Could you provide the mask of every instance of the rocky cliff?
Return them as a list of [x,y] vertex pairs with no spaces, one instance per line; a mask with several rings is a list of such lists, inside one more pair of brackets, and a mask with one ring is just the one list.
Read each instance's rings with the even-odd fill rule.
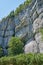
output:
[[7,45],[9,41],[12,36],[16,36],[22,38],[22,40],[24,40],[26,44],[24,48],[25,53],[32,52],[39,52],[43,53],[43,40],[41,39],[43,35],[41,33],[39,29],[43,29],[43,0],[32,0],[30,4],[29,5],[25,7],[26,8],[22,10],[18,13],[19,14],[15,16],[14,14],[14,17],[12,13],[11,17],[9,16],[3,19],[0,23],[0,44],[3,48],[4,53],[6,54],[8,52],[6,51]]

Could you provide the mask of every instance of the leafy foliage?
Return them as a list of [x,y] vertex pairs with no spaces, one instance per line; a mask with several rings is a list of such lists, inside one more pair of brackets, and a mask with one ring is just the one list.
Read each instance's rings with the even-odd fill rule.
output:
[[15,13],[14,10],[8,15],[8,17],[12,17],[16,16],[24,9],[30,4],[32,0],[26,0],[24,3],[19,5],[20,6],[16,8]]
[[43,28],[39,29],[40,33],[41,31],[42,38],[43,40]]
[[23,52],[23,45],[24,47],[23,41],[22,43],[20,39],[16,37],[12,37],[8,44],[9,48],[8,49],[8,54],[10,55],[14,55],[19,54]]
[[8,57],[4,57],[0,58],[0,65],[43,65],[43,54],[33,54],[29,53],[31,54],[21,54],[16,56]]
[[43,28],[41,29],[40,30],[41,34],[43,35]]
[[7,17],[3,18],[2,22],[3,21],[6,20],[8,18],[12,18],[16,16],[24,9],[30,4],[32,0],[26,0],[24,3],[19,5],[19,8],[18,6],[14,12],[14,10],[10,12],[10,13]]
[[2,52],[2,47],[0,45],[0,57],[2,57],[3,51]]
[[6,17],[9,18],[14,17],[14,11],[15,10],[11,11],[9,15]]
[[17,15],[24,9],[29,5],[32,0],[26,0],[23,4],[19,5],[19,6],[15,11],[15,15]]

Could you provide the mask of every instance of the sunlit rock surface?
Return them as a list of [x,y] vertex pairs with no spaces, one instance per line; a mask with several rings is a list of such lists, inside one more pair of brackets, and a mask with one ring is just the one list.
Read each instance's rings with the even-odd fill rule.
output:
[[42,38],[43,34],[42,36],[39,30],[40,29],[42,28],[43,30],[43,2],[42,4],[43,1],[41,0],[36,0],[36,1],[31,10],[29,11],[33,12],[31,14],[32,16],[31,17],[32,19],[30,20],[34,22],[32,23],[33,27],[32,26],[33,34],[34,35],[33,38],[34,40],[29,41],[25,46],[25,50],[24,48],[25,53],[33,52],[37,53],[35,52],[39,53],[43,53],[43,42]]
[[41,53],[43,53],[43,42],[41,33],[37,33],[35,36],[35,40],[31,39],[28,41],[24,48],[25,50],[24,49],[25,53],[28,53],[30,52],[33,53],[31,52],[36,53],[39,51]]
[[27,53],[31,52],[32,54],[32,52],[35,53],[37,52],[37,45],[36,41],[33,40],[31,41],[27,44],[25,46],[25,51],[24,49],[25,53]]
[[42,54],[43,52],[43,42],[41,33],[37,33],[35,36],[35,39],[38,45],[39,44],[38,48],[39,46],[39,50]]
[[34,33],[38,31],[36,30],[38,30],[43,27],[43,20],[39,18],[38,18],[34,21],[33,26],[33,31]]

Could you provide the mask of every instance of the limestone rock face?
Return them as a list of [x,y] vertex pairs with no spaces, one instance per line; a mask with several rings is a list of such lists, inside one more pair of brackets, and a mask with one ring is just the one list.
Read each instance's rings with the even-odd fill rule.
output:
[[[29,5],[18,14],[17,16],[11,17],[9,18],[8,16],[4,21],[3,19],[0,23],[0,44],[3,48],[4,52],[6,52],[7,54],[6,49],[6,48],[10,39],[12,36],[16,36],[22,38],[24,38],[25,42],[26,40],[26,45],[23,47],[25,47],[24,51],[26,52],[24,53],[33,52],[38,52],[38,49],[40,53],[41,51],[43,54],[43,42],[41,40],[41,35],[38,30],[41,28],[43,29],[43,0],[31,0],[33,1],[29,4],[31,5]],[[40,50],[39,48],[40,46]],[[38,32],[37,33],[37,31],[38,31]],[[30,41],[30,39],[31,39],[31,40]],[[38,47],[38,48],[37,49],[37,47]],[[6,53],[4,53],[4,54],[5,54]]]
[[29,52],[33,53],[31,52],[36,53],[38,52],[43,53],[43,40],[41,39],[42,37],[41,33],[37,33],[35,36],[35,40],[32,39],[28,41],[26,45],[25,46],[25,51],[24,49],[25,53],[31,53]]
[[0,22],[0,45],[2,46],[4,53],[4,55],[8,53],[7,52],[6,48],[8,45],[8,43],[11,37],[13,36],[15,27],[14,26],[14,21],[11,21],[11,19],[7,19],[5,20]]
[[30,53],[28,52],[35,53],[37,52],[37,45],[36,41],[32,40],[33,41],[29,41],[31,42],[25,45],[25,51],[24,49],[25,53]]
[[40,31],[38,30],[43,29],[43,7],[42,0],[37,1],[39,0],[37,0],[34,4],[31,10],[29,11],[33,12],[29,15],[31,15],[31,21],[33,21],[32,25],[34,26],[32,27],[33,33],[34,36],[33,37],[34,40],[29,41],[28,39],[29,42],[25,45],[25,50],[24,48],[25,53],[33,52],[37,53],[35,52],[39,53],[43,53],[43,43],[42,36],[43,36],[40,32]]
[[40,52],[43,53],[43,42],[41,33],[37,33],[35,36],[35,39],[38,45],[39,49]]
[[39,18],[38,18],[34,21],[33,26],[33,33],[38,32],[36,31],[43,27],[43,20]]
[[12,22],[9,18],[8,20],[2,21],[0,24],[0,44],[4,46],[7,46],[5,45],[9,42],[8,41],[10,38],[14,33],[14,22]]

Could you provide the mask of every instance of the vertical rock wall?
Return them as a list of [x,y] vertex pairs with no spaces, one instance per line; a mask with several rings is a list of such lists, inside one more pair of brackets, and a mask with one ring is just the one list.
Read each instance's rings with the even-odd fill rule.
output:
[[[24,49],[25,53],[33,52],[42,53],[43,53],[43,43],[42,36],[39,30],[40,29],[42,28],[43,30],[43,1],[41,0],[36,0],[31,10],[30,9],[31,13],[30,12],[32,20],[30,21],[33,21],[33,25],[32,23],[33,27],[33,32],[34,36],[33,40],[32,40],[28,43],[25,45],[25,51]],[[32,51],[35,50],[37,51]],[[29,40],[28,39],[28,41],[29,41]]]
[[9,19],[5,19],[5,20],[0,22],[0,45],[2,46],[4,54],[7,54],[7,50],[6,49],[8,45],[8,43],[10,39],[14,34],[15,27],[14,26],[14,19],[13,21],[10,17]]
[[[37,31],[39,28],[43,28],[43,0],[32,0],[32,2],[30,3],[30,5],[29,5],[24,9],[16,16],[15,17],[7,18],[5,20],[3,20],[0,22],[0,44],[3,47],[3,51],[7,53],[6,51],[6,48],[9,41],[12,36],[17,36],[17,37],[24,38],[26,41],[27,44],[25,45],[25,53],[27,53],[27,52],[37,52],[37,42],[39,44],[39,47],[40,47],[40,52],[43,52],[43,45],[41,45],[43,42],[42,43],[38,41],[41,39],[40,37],[41,34],[39,35],[39,32],[37,32]],[[30,41],[31,38],[31,41]],[[33,48],[33,47],[35,47]],[[39,35],[39,36],[38,35]],[[25,38],[24,37],[25,37]],[[41,43],[41,44],[40,44]],[[40,46],[41,46],[41,47]],[[28,51],[27,51],[28,50]]]

